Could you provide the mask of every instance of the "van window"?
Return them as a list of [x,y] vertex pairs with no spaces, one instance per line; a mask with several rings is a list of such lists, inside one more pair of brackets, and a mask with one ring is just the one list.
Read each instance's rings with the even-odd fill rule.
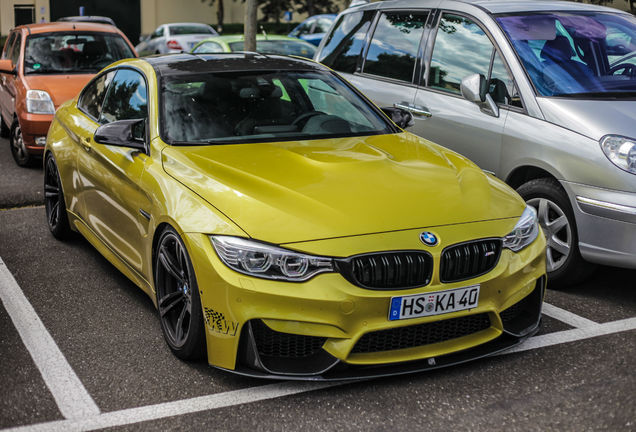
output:
[[16,36],[15,42],[11,50],[10,57],[14,65],[17,65],[18,63],[21,50],[21,46],[22,40],[21,34],[17,33]]
[[375,29],[364,64],[364,72],[385,77],[411,82],[420,42],[428,13],[389,12],[381,14]]
[[5,59],[10,58],[10,52],[17,33],[18,32],[12,32],[8,38],[4,46],[4,48],[2,54],[2,59]]
[[374,11],[363,11],[342,15],[335,25],[333,31],[330,33],[318,60],[319,61],[335,70],[347,73],[352,73],[356,71],[357,63],[365,44],[366,35],[374,16]]
[[460,88],[461,80],[467,76],[477,73],[487,77],[491,58],[494,47],[485,33],[476,23],[467,18],[444,13],[439,24],[432,56],[428,80],[428,86],[434,88],[454,93],[460,94]]

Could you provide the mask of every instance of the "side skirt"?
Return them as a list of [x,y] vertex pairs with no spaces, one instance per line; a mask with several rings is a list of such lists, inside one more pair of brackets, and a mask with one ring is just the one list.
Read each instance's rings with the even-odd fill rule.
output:
[[146,293],[151,299],[156,308],[156,300],[154,291],[151,285],[143,276],[130,266],[114,251],[94,233],[92,229],[77,215],[67,209],[67,212],[72,220],[71,226],[76,230],[100,253],[113,265],[122,273]]

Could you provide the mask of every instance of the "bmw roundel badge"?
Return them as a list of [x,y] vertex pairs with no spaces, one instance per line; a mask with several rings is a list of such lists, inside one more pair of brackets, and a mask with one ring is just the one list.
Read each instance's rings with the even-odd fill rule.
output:
[[436,235],[430,232],[422,232],[420,235],[420,240],[425,244],[429,246],[434,246],[438,244],[438,239]]

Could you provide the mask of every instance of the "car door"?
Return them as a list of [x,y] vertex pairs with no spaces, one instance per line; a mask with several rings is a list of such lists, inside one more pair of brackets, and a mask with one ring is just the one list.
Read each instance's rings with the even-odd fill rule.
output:
[[[3,119],[8,127],[11,127],[14,111],[15,113],[15,97],[16,93],[15,82],[18,76],[6,73],[0,73],[0,107]],[[19,31],[13,31],[8,39],[2,54],[2,59],[11,59],[15,67],[19,59],[21,43],[21,35]]]
[[416,122],[410,131],[463,154],[487,171],[496,173],[500,165],[502,136],[509,109],[492,111],[483,104],[477,104],[463,98],[460,91],[460,84],[462,79],[472,74],[480,74],[484,76],[488,87],[488,91],[500,107],[521,107],[521,102],[506,66],[499,52],[482,24],[472,17],[454,12],[441,12],[436,33],[431,36],[422,76],[422,86],[418,88],[412,108]]
[[379,13],[372,35],[364,56],[360,72],[355,72],[352,76],[348,77],[351,82],[359,88],[380,107],[407,106],[412,105],[416,91],[416,87],[413,83],[420,46],[429,12],[430,11],[383,11]]
[[139,181],[149,158],[145,153],[129,148],[98,144],[93,139],[94,132],[100,125],[119,120],[130,119],[147,119],[147,110],[148,98],[146,81],[141,72],[126,67],[117,70],[107,89],[97,121],[88,117],[83,129],[81,138],[83,150],[78,153],[77,170],[82,186],[80,196],[83,219],[96,235],[134,269],[142,274],[143,256],[142,241],[145,235],[148,221],[142,213],[149,208],[150,199],[140,186]]

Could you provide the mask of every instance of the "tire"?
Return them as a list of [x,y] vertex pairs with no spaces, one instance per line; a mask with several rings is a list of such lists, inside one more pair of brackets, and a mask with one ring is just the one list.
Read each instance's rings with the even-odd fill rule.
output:
[[546,257],[549,284],[551,288],[563,288],[582,281],[592,274],[596,266],[584,261],[579,250],[577,229],[573,211],[566,193],[558,182],[551,178],[540,178],[529,181],[520,186],[517,191],[527,203],[536,209],[539,221],[547,242]]
[[11,130],[2,119],[0,116],[0,137],[4,138],[8,138],[10,135]]
[[158,240],[154,260],[155,289],[160,322],[165,341],[175,355],[179,358],[185,360],[196,360],[201,359],[206,351],[204,321],[196,277],[187,251],[181,238],[173,228],[168,227],[161,234]]
[[45,160],[44,169],[44,195],[46,216],[49,229],[55,238],[59,240],[67,240],[71,236],[71,232],[60,178],[56,162],[52,154],[48,153]]
[[19,166],[23,167],[27,167],[33,164],[34,158],[28,151],[25,146],[19,122],[15,121],[11,127],[10,140],[10,144],[12,155],[15,161]]

